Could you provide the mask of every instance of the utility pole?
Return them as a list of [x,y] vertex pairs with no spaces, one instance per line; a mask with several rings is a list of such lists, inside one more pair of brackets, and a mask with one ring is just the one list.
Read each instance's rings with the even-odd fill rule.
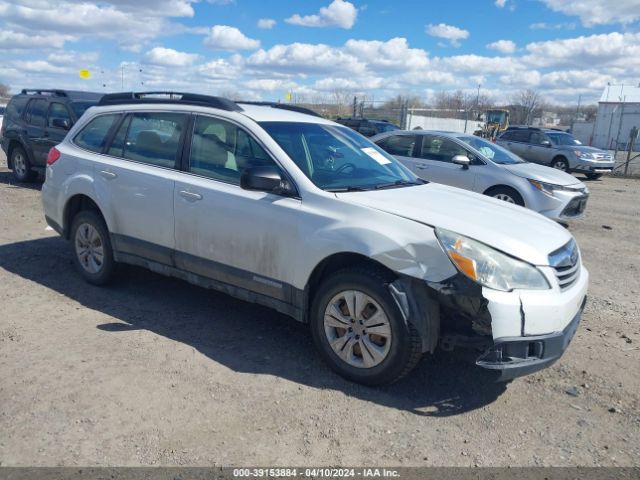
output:
[[353,101],[353,107],[352,118],[356,118],[357,116],[357,96],[354,96]]
[[121,65],[121,89],[124,90],[124,65],[125,64]]

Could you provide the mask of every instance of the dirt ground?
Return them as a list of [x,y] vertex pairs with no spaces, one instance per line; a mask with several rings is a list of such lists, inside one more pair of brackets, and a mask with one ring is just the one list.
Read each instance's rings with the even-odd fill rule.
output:
[[16,466],[223,465],[467,466],[596,465],[638,466],[640,457],[640,180],[610,178],[588,183],[592,193],[586,218],[569,227],[578,239],[591,279],[588,305],[578,333],[563,358],[551,368],[508,384],[497,384],[457,351],[427,356],[413,373],[398,383],[378,390],[351,384],[332,373],[314,352],[306,327],[274,312],[139,269],[127,268],[115,284],[104,289],[85,284],[74,270],[67,243],[45,228],[38,185],[16,185],[4,166],[0,170],[0,464]]

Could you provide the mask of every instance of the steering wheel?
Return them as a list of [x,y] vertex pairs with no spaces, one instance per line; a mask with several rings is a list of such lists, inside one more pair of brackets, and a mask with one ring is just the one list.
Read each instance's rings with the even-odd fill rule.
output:
[[342,165],[337,169],[336,168],[335,173],[341,173],[346,170],[350,168],[353,172],[356,168],[356,166],[352,163],[346,163]]

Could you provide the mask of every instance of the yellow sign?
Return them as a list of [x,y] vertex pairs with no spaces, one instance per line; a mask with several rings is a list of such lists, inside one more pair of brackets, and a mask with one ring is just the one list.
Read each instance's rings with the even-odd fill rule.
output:
[[91,73],[89,70],[83,69],[79,71],[79,74],[80,78],[86,79],[90,79],[91,77]]

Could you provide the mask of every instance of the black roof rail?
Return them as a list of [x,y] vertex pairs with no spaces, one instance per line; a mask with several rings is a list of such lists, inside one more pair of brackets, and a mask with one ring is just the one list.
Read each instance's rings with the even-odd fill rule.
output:
[[237,103],[251,105],[265,106],[269,106],[273,108],[277,108],[296,112],[310,115],[318,117],[321,117],[321,115],[314,111],[308,108],[296,105],[286,104],[276,102],[256,101],[246,101],[236,100]]
[[20,94],[35,94],[39,95],[46,94],[52,94],[58,96],[64,96],[64,97],[68,96],[66,92],[64,90],[56,89],[22,89]]
[[199,94],[165,91],[150,91],[148,92],[125,92],[105,94],[97,105],[99,106],[129,104],[165,104],[169,103],[202,106],[215,108],[228,111],[242,111],[241,107],[232,101],[225,98]]

